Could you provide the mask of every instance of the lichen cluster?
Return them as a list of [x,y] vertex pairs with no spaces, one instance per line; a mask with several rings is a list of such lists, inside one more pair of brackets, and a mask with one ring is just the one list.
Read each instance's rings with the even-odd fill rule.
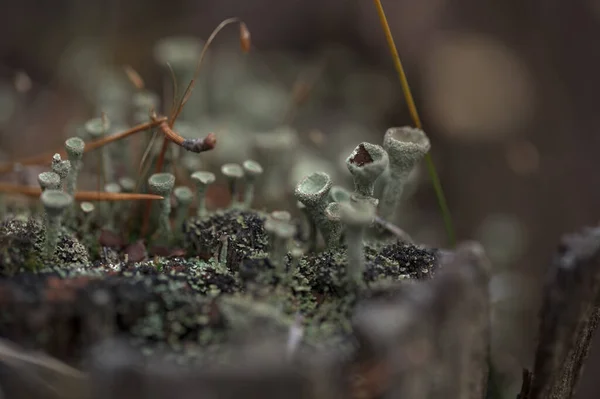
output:
[[[179,362],[226,361],[231,341],[247,332],[250,325],[255,336],[283,333],[290,327],[295,315],[302,314],[306,330],[304,345],[310,348],[329,344],[350,345],[351,341],[342,340],[350,331],[350,319],[355,302],[369,291],[357,291],[347,283],[345,247],[302,255],[289,279],[278,273],[269,257],[268,236],[263,226],[268,214],[251,210],[232,209],[217,212],[208,218],[190,218],[185,225],[185,235],[191,256],[171,258],[158,257],[140,262],[89,262],[85,248],[63,230],[55,263],[47,264],[35,254],[43,252],[43,226],[33,219],[27,222],[12,220],[4,221],[0,229],[0,240],[9,244],[0,259],[2,306],[1,335],[22,343],[25,338],[36,347],[70,361],[77,362],[82,349],[77,345],[89,339],[85,330],[72,332],[73,347],[65,348],[56,345],[70,322],[86,325],[100,306],[106,314],[103,324],[110,327],[111,334],[124,335],[145,354],[162,354]],[[368,285],[414,278],[425,278],[434,272],[436,252],[400,242],[380,246],[367,244],[364,278]],[[60,324],[44,325],[36,334],[30,325],[33,313]],[[229,240],[224,262],[219,261],[224,235]],[[284,270],[292,266],[293,256],[288,253]],[[93,302],[103,298],[108,303],[102,306]],[[36,273],[25,270],[35,263]]]
[[[256,128],[252,134],[255,153],[242,159],[224,160],[218,165],[205,165],[197,153],[213,149],[217,141],[211,132],[204,141],[196,137],[199,124],[187,111],[175,125],[180,109],[168,118],[155,115],[159,102],[156,94],[143,89],[131,96],[108,84],[99,88],[98,110],[108,107],[113,113],[88,120],[49,161],[50,169],[39,174],[40,204],[27,216],[16,214],[13,208],[0,223],[0,335],[78,364],[89,345],[109,337],[122,336],[147,355],[160,354],[184,362],[224,362],[237,343],[263,338],[288,339],[301,328],[303,333],[291,347],[304,350],[328,347],[351,349],[356,342],[352,339],[352,319],[356,305],[391,284],[429,278],[436,271],[437,251],[408,243],[406,235],[388,231],[409,173],[429,149],[429,138],[420,129],[396,128],[388,130],[381,145],[362,142],[344,160],[355,189],[348,190],[325,171],[312,171],[315,162],[304,160],[305,165],[295,169],[295,153],[301,141],[296,131],[288,125]],[[120,142],[105,146],[121,125],[127,128],[130,117],[124,110],[132,110],[133,119],[164,135],[162,144],[147,140],[146,154],[159,153],[157,158],[142,156],[137,179],[133,178],[129,147]],[[195,42],[161,41],[156,56],[161,65],[169,61],[175,75],[183,79],[195,70],[181,52]],[[83,201],[77,184],[87,165],[99,176],[105,192],[117,201],[107,202],[94,195]],[[124,195],[138,191],[154,195],[155,203],[122,201]],[[275,209],[257,209],[257,204],[271,204],[262,197],[281,198],[293,193],[294,201],[280,201]],[[300,179],[290,184],[289,176],[305,171]],[[85,148],[99,149],[94,160]],[[175,151],[166,151],[168,144],[177,144]]]

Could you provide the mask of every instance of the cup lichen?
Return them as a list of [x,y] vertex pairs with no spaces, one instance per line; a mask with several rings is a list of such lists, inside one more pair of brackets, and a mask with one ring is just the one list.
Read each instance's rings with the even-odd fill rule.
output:
[[47,260],[52,260],[54,256],[59,238],[62,217],[66,209],[72,205],[73,201],[73,197],[63,191],[55,189],[47,189],[41,194],[40,199],[43,205],[45,212],[45,221],[46,225],[45,234],[45,244],[44,255]]
[[404,127],[394,127],[387,130],[384,136],[383,147],[387,152],[389,157],[389,164],[390,176],[384,190],[379,211],[381,217],[388,220],[392,220],[398,206],[405,185],[411,172],[418,162],[423,158],[430,148],[430,142],[427,136],[423,130],[416,128],[406,126]]
[[347,248],[347,273],[351,281],[358,284],[362,284],[362,279],[365,268],[364,241],[365,229],[371,225],[375,217],[375,207],[367,201],[352,201],[348,203],[340,204],[340,210],[341,220],[345,226],[345,237]]
[[82,160],[85,148],[85,143],[80,137],[71,137],[65,141],[65,149],[71,166],[69,174],[67,178],[66,191],[68,194],[73,196],[75,194],[78,176],[82,166]]
[[160,202],[160,209],[158,234],[161,240],[168,242],[170,240],[172,231],[169,221],[169,216],[171,212],[171,201],[170,196],[173,190],[175,183],[175,176],[169,173],[155,173],[148,178],[148,187],[152,193],[164,197]]
[[241,180],[244,176],[244,169],[238,164],[232,163],[228,163],[221,166],[221,172],[227,179],[229,184],[231,197],[231,202],[230,207],[236,207],[239,203],[239,184]]
[[263,173],[263,169],[261,165],[257,162],[252,160],[246,160],[242,165],[244,169],[246,179],[244,197],[244,204],[243,202],[245,208],[250,208],[252,204],[254,197],[256,181]]
[[181,237],[182,231],[182,227],[185,221],[189,214],[191,204],[194,198],[193,193],[189,187],[185,186],[180,186],[175,188],[173,193],[175,198],[177,202],[177,207],[175,221],[175,226],[178,236]]
[[329,242],[329,221],[325,215],[324,211],[328,204],[328,198],[329,192],[332,186],[332,182],[329,176],[323,172],[314,172],[306,177],[297,184],[295,191],[296,199],[305,205],[307,211],[324,238],[325,242]]
[[192,174],[191,178],[194,182],[196,186],[197,208],[197,216],[200,218],[204,218],[208,214],[206,206],[206,193],[209,185],[215,182],[216,176],[212,172],[204,171],[197,171]]
[[355,188],[355,193],[362,196],[369,197],[373,197],[376,179],[388,168],[389,161],[387,152],[381,146],[365,142],[359,144],[346,160],[346,166],[353,177]]
[[53,172],[43,172],[38,175],[38,182],[40,186],[42,191],[49,190],[59,190],[60,188],[61,181],[60,177],[57,173]]
[[60,180],[60,185],[61,189],[64,186],[67,179],[70,174],[71,168],[72,170],[70,161],[66,160],[62,160],[60,154],[56,153],[53,157],[51,165],[51,170],[59,176]]

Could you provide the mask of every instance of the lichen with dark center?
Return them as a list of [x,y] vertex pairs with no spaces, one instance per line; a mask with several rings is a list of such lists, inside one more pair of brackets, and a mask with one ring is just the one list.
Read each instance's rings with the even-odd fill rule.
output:
[[351,159],[350,161],[358,166],[363,166],[366,164],[372,163],[374,161],[370,153],[368,152],[363,144],[360,144],[357,148],[357,150],[355,154]]

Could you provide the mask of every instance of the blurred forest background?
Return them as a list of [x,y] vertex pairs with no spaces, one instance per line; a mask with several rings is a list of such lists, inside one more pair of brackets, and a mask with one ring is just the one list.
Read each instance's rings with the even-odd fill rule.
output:
[[[600,52],[592,39],[600,35],[600,0],[508,0],[493,2],[470,0],[388,0],[383,3],[428,135],[431,139],[433,156],[442,180],[459,239],[479,239],[488,250],[495,266],[491,289],[494,302],[494,361],[504,383],[517,384],[523,367],[531,367],[543,274],[553,255],[561,234],[595,223],[600,219],[600,186],[594,183],[598,168],[600,114],[596,108],[599,84]],[[235,62],[259,72],[254,78],[291,88],[296,77],[308,70],[319,70],[312,94],[326,100],[317,103],[322,112],[312,113],[298,109],[298,131],[326,149],[319,152],[334,163],[360,140],[380,143],[386,127],[411,124],[373,3],[366,0],[167,0],[57,0],[53,1],[25,0],[1,2],[0,53],[0,155],[4,160],[33,154],[59,146],[66,136],[69,123],[94,116],[82,89],[94,78],[92,71],[98,62],[132,66],[144,78],[147,87],[162,91],[162,72],[153,59],[153,46],[162,36],[192,35],[205,39],[221,20],[234,15],[243,19],[252,33],[253,50],[243,61],[239,54],[222,62],[230,68]],[[420,242],[438,246],[446,245],[440,213],[425,172],[422,181],[406,212],[408,223],[399,223]],[[600,368],[600,343],[597,338],[580,392],[580,398],[595,398],[600,390],[600,381],[592,377]],[[213,49],[237,48],[237,29],[231,28],[216,40]],[[246,89],[243,103],[250,107],[256,104],[253,92]],[[220,68],[206,68],[207,80],[217,80]],[[84,59],[90,47],[101,58]]]

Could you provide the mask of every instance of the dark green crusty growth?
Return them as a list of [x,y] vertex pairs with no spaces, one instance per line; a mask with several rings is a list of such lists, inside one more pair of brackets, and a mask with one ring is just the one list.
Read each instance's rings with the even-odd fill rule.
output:
[[[207,218],[190,218],[184,227],[188,252],[185,258],[156,258],[139,262],[108,261],[108,257],[90,265],[83,247],[74,238],[62,231],[57,257],[64,264],[60,267],[43,265],[36,255],[36,248],[41,249],[43,232],[39,222],[5,221],[0,230],[4,250],[0,259],[2,275],[13,277],[0,279],[1,309],[0,336],[35,347],[77,365],[87,345],[111,336],[123,336],[146,355],[157,354],[183,362],[218,364],[227,361],[232,343],[240,341],[251,326],[254,336],[268,336],[287,332],[297,314],[302,314],[307,328],[303,342],[307,349],[328,345],[333,348],[352,347],[351,341],[344,340],[351,332],[350,321],[356,301],[368,294],[370,286],[376,287],[381,283],[430,277],[435,269],[436,252],[401,242],[366,246],[364,277],[367,287],[358,291],[347,282],[344,248],[303,255],[289,278],[279,274],[268,256],[268,237],[263,226],[268,215],[252,210],[233,209],[216,212]],[[54,323],[32,327],[33,315]],[[23,265],[36,263],[37,272],[25,271]],[[291,268],[292,257],[287,255],[285,269]],[[85,326],[73,330],[73,325]]]
[[19,219],[7,219],[0,223],[0,276],[11,276],[17,273],[37,270],[45,266],[50,267],[64,264],[85,266],[90,262],[86,248],[70,233],[65,229],[60,229],[55,255],[57,265],[44,263],[43,257],[44,251],[44,238],[45,228],[38,220],[31,218],[26,221]]

